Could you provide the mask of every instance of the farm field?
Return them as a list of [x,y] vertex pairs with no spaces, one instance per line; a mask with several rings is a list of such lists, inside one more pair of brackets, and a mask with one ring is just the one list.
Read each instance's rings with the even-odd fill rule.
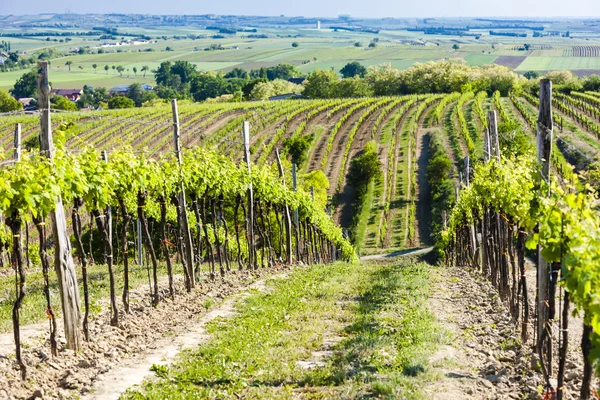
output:
[[[133,73],[134,66],[139,71],[143,65],[155,70],[161,62],[184,60],[197,65],[198,70],[227,72],[236,67],[246,69],[273,66],[283,63],[295,64],[303,74],[319,69],[339,71],[347,62],[358,61],[367,66],[389,63],[400,69],[407,69],[415,63],[452,58],[464,59],[469,65],[477,66],[494,63],[508,66],[520,73],[531,71],[570,70],[587,74],[600,71],[599,37],[584,26],[580,31],[572,29],[569,37],[550,36],[532,37],[531,31],[524,30],[528,37],[494,36],[484,29],[472,29],[473,36],[428,34],[418,31],[405,30],[415,28],[399,21],[399,27],[388,30],[384,27],[374,32],[351,31],[326,28],[283,26],[275,27],[262,25],[262,20],[251,31],[215,35],[215,31],[193,26],[128,27],[127,35],[145,35],[152,39],[148,43],[105,48],[103,54],[98,54],[98,47],[108,40],[100,39],[100,35],[73,36],[71,41],[62,43],[54,37],[32,36],[10,38],[14,49],[27,55],[44,50],[56,50],[51,69],[56,88],[81,87],[85,84],[96,86],[108,86],[137,82],[153,83],[151,72],[146,79],[141,79]],[[0,88],[9,88],[25,70],[0,73]],[[0,35],[19,32],[34,35],[45,31],[40,28],[18,29],[9,24],[0,28]],[[124,78],[111,69],[108,76],[102,76],[104,65],[124,67]],[[46,32],[73,32],[73,29],[48,28]],[[80,46],[85,49],[86,54],[73,54]],[[66,62],[72,62],[72,71],[67,72]],[[204,51],[211,46],[220,46],[219,50]],[[563,29],[562,25],[555,21],[551,25]],[[376,48],[367,47],[376,39]],[[98,75],[94,74],[93,64],[97,65]],[[446,23],[461,23],[450,19]]]
[[[440,215],[432,214],[432,186],[428,166],[440,151],[448,160],[447,179],[457,185],[468,155],[473,162],[481,161],[487,110],[496,110],[499,125],[513,123],[523,130],[527,142],[534,143],[537,99],[526,93],[505,97],[476,93],[339,99],[179,105],[181,142],[185,157],[190,157],[208,175],[212,164],[230,168],[227,160],[243,160],[242,121],[250,122],[250,160],[266,180],[256,180],[257,194],[269,197],[265,184],[276,178],[276,148],[282,152],[287,183],[291,181],[289,156],[284,145],[287,139],[309,137],[310,144],[298,169],[298,182],[303,191],[314,185],[316,199],[329,210],[313,221],[326,231],[332,228],[319,218],[330,219],[347,232],[357,252],[378,256],[431,246],[439,233]],[[252,370],[236,369],[233,378],[219,385],[221,393],[255,395],[255,386],[245,387],[246,380],[254,380],[261,390],[272,390],[273,396],[303,390],[322,390],[334,397],[344,397],[343,393],[412,393],[427,399],[431,394],[424,382],[450,386],[454,390],[482,390],[453,384],[435,376],[438,368],[448,368],[444,362],[431,362],[438,348],[451,346],[451,335],[435,321],[445,315],[435,302],[456,300],[432,300],[456,283],[455,277],[431,278],[437,274],[427,265],[393,259],[352,264],[338,263],[324,269],[317,267],[286,274],[271,291],[296,304],[299,297],[307,302],[295,312],[287,308],[285,322],[267,322],[283,312],[277,306],[259,318],[275,330],[260,330],[255,309],[265,310],[274,297],[259,293],[245,299],[230,323],[218,319],[207,328],[218,337],[169,367],[151,366],[160,379],[152,384],[129,389],[124,398],[136,398],[140,392],[153,396],[174,395],[191,383],[186,380],[189,365],[208,365],[197,373],[212,376],[218,359],[213,358],[239,329],[259,330],[264,337],[256,351],[263,355],[255,361],[272,366],[273,346],[286,353],[285,370],[268,368],[261,374],[291,383],[285,387],[267,389]],[[120,110],[51,113],[55,132],[66,139],[64,148],[74,157],[82,157],[85,146],[107,151],[109,163],[134,162],[130,155],[153,164],[173,154],[173,128],[171,107],[161,107]],[[410,319],[426,324],[410,330],[398,329],[380,345],[387,349],[406,335],[424,335],[414,347],[405,347],[393,367],[385,367],[385,382],[366,383],[348,376],[339,381],[331,378],[346,368],[347,355],[363,349],[358,343],[372,333],[359,330],[340,333],[341,327],[386,318],[377,306],[365,314],[353,305],[342,306],[346,298],[365,298],[369,304],[384,293],[405,293],[403,284],[424,289],[411,302]],[[211,222],[202,233],[192,224],[194,249],[201,251],[196,275],[226,297],[256,278],[232,271],[248,262],[235,241],[240,229],[234,198],[226,196],[224,212],[218,214],[219,202],[201,190],[197,216]],[[555,96],[556,145],[552,154],[552,172],[563,179],[572,179],[571,170],[585,171],[600,151],[598,120],[600,113],[597,93],[575,93]],[[165,264],[164,254],[158,256],[156,269],[148,259],[142,268],[134,254],[130,254],[129,283],[124,285],[123,256],[117,255],[112,271],[118,278],[114,284],[118,293],[130,287],[131,309],[136,311],[138,302],[162,301],[156,312],[164,312],[192,300],[186,296],[206,296],[206,291],[186,293],[186,270],[175,255],[171,266]],[[282,204],[256,203],[263,218],[258,225],[266,247],[257,250],[256,261],[264,274],[276,274],[279,263],[285,259]],[[102,264],[102,251],[88,253],[97,261],[89,270],[91,335],[108,344],[108,323],[115,311],[110,304],[111,280]],[[351,163],[365,152],[373,142],[382,172],[380,179],[371,182],[360,205],[350,179]],[[34,310],[44,308],[44,274],[33,269],[27,282],[33,293],[26,295],[21,316],[25,341],[31,340],[27,329],[45,318]],[[39,115],[0,116],[0,140],[7,158],[11,157],[14,126],[20,122],[24,144],[39,134]],[[10,335],[10,317],[14,294],[11,273],[0,277],[0,315],[4,316],[0,329]],[[322,321],[335,321],[322,326],[314,324],[281,345],[272,341],[277,330],[295,330],[318,303]],[[298,247],[306,263],[334,261],[318,239],[316,244]],[[171,326],[154,325],[154,339],[180,330],[183,320]],[[148,219],[160,222],[160,204],[154,196],[148,199]],[[32,379],[47,379],[48,391],[60,376],[42,367]],[[469,357],[453,361],[456,368],[486,368]],[[84,387],[110,391],[110,384],[103,386],[76,372]],[[170,203],[165,214],[171,230],[178,226],[175,210]],[[300,236],[311,244],[313,232],[309,224],[301,226]],[[230,347],[232,362],[244,364],[247,356]],[[475,318],[465,306],[457,303],[452,306],[464,318]],[[194,300],[202,312],[215,306],[214,300]],[[87,235],[94,219],[82,213],[83,232]],[[124,312],[127,327],[144,314]],[[34,248],[39,237],[32,224],[28,244]],[[94,229],[85,240],[101,240],[103,231]],[[471,294],[482,283],[472,282],[460,289]],[[138,339],[127,351],[137,354],[145,339]],[[328,184],[309,178],[317,171],[323,172]],[[525,385],[505,387],[526,394],[530,388]],[[228,253],[204,253],[209,244]],[[167,300],[172,278],[176,301]],[[51,299],[58,299],[57,286],[50,285]],[[422,301],[432,302],[432,311],[422,308]],[[216,225],[220,214],[225,217],[223,229]],[[407,368],[417,368],[416,378],[405,372]],[[204,155],[212,149],[224,159]],[[493,324],[501,326],[506,309]],[[225,279],[229,288],[222,292],[220,279]],[[320,282],[318,290],[309,284],[312,280]],[[394,301],[380,307],[399,307]],[[176,388],[164,382],[180,381]],[[306,204],[303,213],[315,212]],[[210,398],[211,387],[202,395]],[[392,298],[404,304],[403,296]],[[64,359],[65,367],[75,361]],[[510,374],[520,374],[517,366]],[[232,168],[229,179],[236,179]],[[114,357],[125,357],[121,350]],[[18,386],[26,394],[27,386]]]

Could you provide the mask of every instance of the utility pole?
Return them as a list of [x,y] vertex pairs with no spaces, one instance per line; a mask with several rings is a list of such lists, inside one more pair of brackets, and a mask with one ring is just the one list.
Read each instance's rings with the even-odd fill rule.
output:
[[[55,269],[57,277],[63,312],[64,328],[67,344],[67,348],[77,351],[81,349],[80,310],[80,300],[78,284],[71,249],[70,239],[67,233],[66,218],[61,196],[56,198],[55,209],[50,214],[55,245]],[[48,61],[38,61],[38,74],[37,78],[38,92],[38,104],[40,115],[40,151],[51,160],[54,155],[54,148],[52,136],[52,130],[50,108],[50,90],[48,71]]]

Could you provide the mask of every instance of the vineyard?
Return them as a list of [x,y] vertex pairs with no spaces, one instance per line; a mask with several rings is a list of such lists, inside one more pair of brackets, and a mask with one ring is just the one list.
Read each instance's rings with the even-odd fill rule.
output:
[[[39,378],[26,346],[21,346],[21,328],[49,320],[48,349],[58,358],[61,345],[77,351],[93,344],[95,330],[89,327],[103,307],[110,326],[119,327],[133,311],[132,293],[142,292],[153,308],[241,271],[269,270],[296,263],[319,264],[357,260],[357,255],[388,253],[433,245],[447,264],[462,266],[489,279],[507,309],[512,324],[518,327],[521,348],[534,347],[545,395],[563,399],[564,388],[590,399],[594,351],[600,331],[597,306],[597,237],[600,225],[590,187],[595,185],[596,161],[600,147],[600,93],[555,93],[548,105],[549,126],[555,130],[552,145],[547,144],[546,180],[539,183],[534,155],[541,99],[528,93],[494,94],[466,92],[441,95],[232,103],[176,104],[140,109],[68,112],[41,107],[41,112],[0,115],[0,140],[4,151],[0,181],[0,206],[4,221],[0,259],[0,329],[14,334],[16,371],[24,379]],[[380,163],[380,174],[359,191],[352,174],[354,162],[373,150]],[[564,380],[571,359],[582,365],[581,379]],[[539,261],[549,263],[546,279],[536,274],[536,245],[541,249]],[[39,120],[51,127],[54,142],[46,140]],[[570,323],[582,326],[582,334],[567,334]],[[569,317],[573,305],[583,317]],[[58,328],[57,317],[64,321],[64,330]],[[583,353],[574,350],[583,339]],[[545,301],[535,303],[541,292]]]

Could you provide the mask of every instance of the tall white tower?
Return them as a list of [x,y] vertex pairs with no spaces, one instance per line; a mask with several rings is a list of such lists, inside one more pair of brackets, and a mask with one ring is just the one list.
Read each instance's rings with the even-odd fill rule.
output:
[[321,21],[317,21],[317,29],[320,30],[321,28]]

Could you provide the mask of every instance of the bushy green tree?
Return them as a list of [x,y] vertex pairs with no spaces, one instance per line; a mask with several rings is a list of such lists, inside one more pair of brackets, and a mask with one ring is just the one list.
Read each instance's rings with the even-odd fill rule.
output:
[[354,76],[356,77],[343,79],[338,82],[335,86],[334,92],[336,97],[343,98],[359,97],[363,97],[372,96],[373,92],[365,79],[361,79],[359,76]]
[[5,89],[0,89],[0,112],[7,112],[16,111],[22,109],[22,103],[10,96],[10,94]]
[[117,109],[134,108],[135,106],[135,102],[129,98],[124,96],[114,96],[108,101],[108,105],[110,109]]
[[367,72],[367,68],[355,60],[354,62],[348,63],[339,71],[344,78],[349,78],[357,76],[361,77],[361,78],[365,76]]
[[365,194],[370,183],[381,178],[382,172],[382,165],[378,155],[376,142],[372,141],[365,146],[365,148],[362,153],[351,160],[348,175],[348,184],[356,190],[359,198]]
[[284,141],[283,146],[285,153],[291,156],[291,162],[297,166],[301,166],[306,159],[308,155],[307,153],[314,138],[313,134],[308,134],[310,135],[298,136],[289,138]]
[[329,70],[325,71],[321,70],[316,70],[308,75],[307,80],[304,84],[305,88],[303,94],[311,98],[330,98],[335,96],[336,86],[339,80],[335,72]]
[[16,82],[12,90],[11,89],[11,94],[16,98],[37,97],[37,77],[35,71],[29,71],[21,76]]
[[78,109],[77,105],[73,102],[65,97],[63,96],[57,95],[51,98],[52,105],[51,108],[62,110],[74,111]]
[[303,89],[301,85],[297,85],[293,83],[280,79],[276,79],[276,80],[264,82],[261,82],[255,85],[250,93],[249,98],[252,100],[265,100],[273,96],[292,93],[300,94]]

